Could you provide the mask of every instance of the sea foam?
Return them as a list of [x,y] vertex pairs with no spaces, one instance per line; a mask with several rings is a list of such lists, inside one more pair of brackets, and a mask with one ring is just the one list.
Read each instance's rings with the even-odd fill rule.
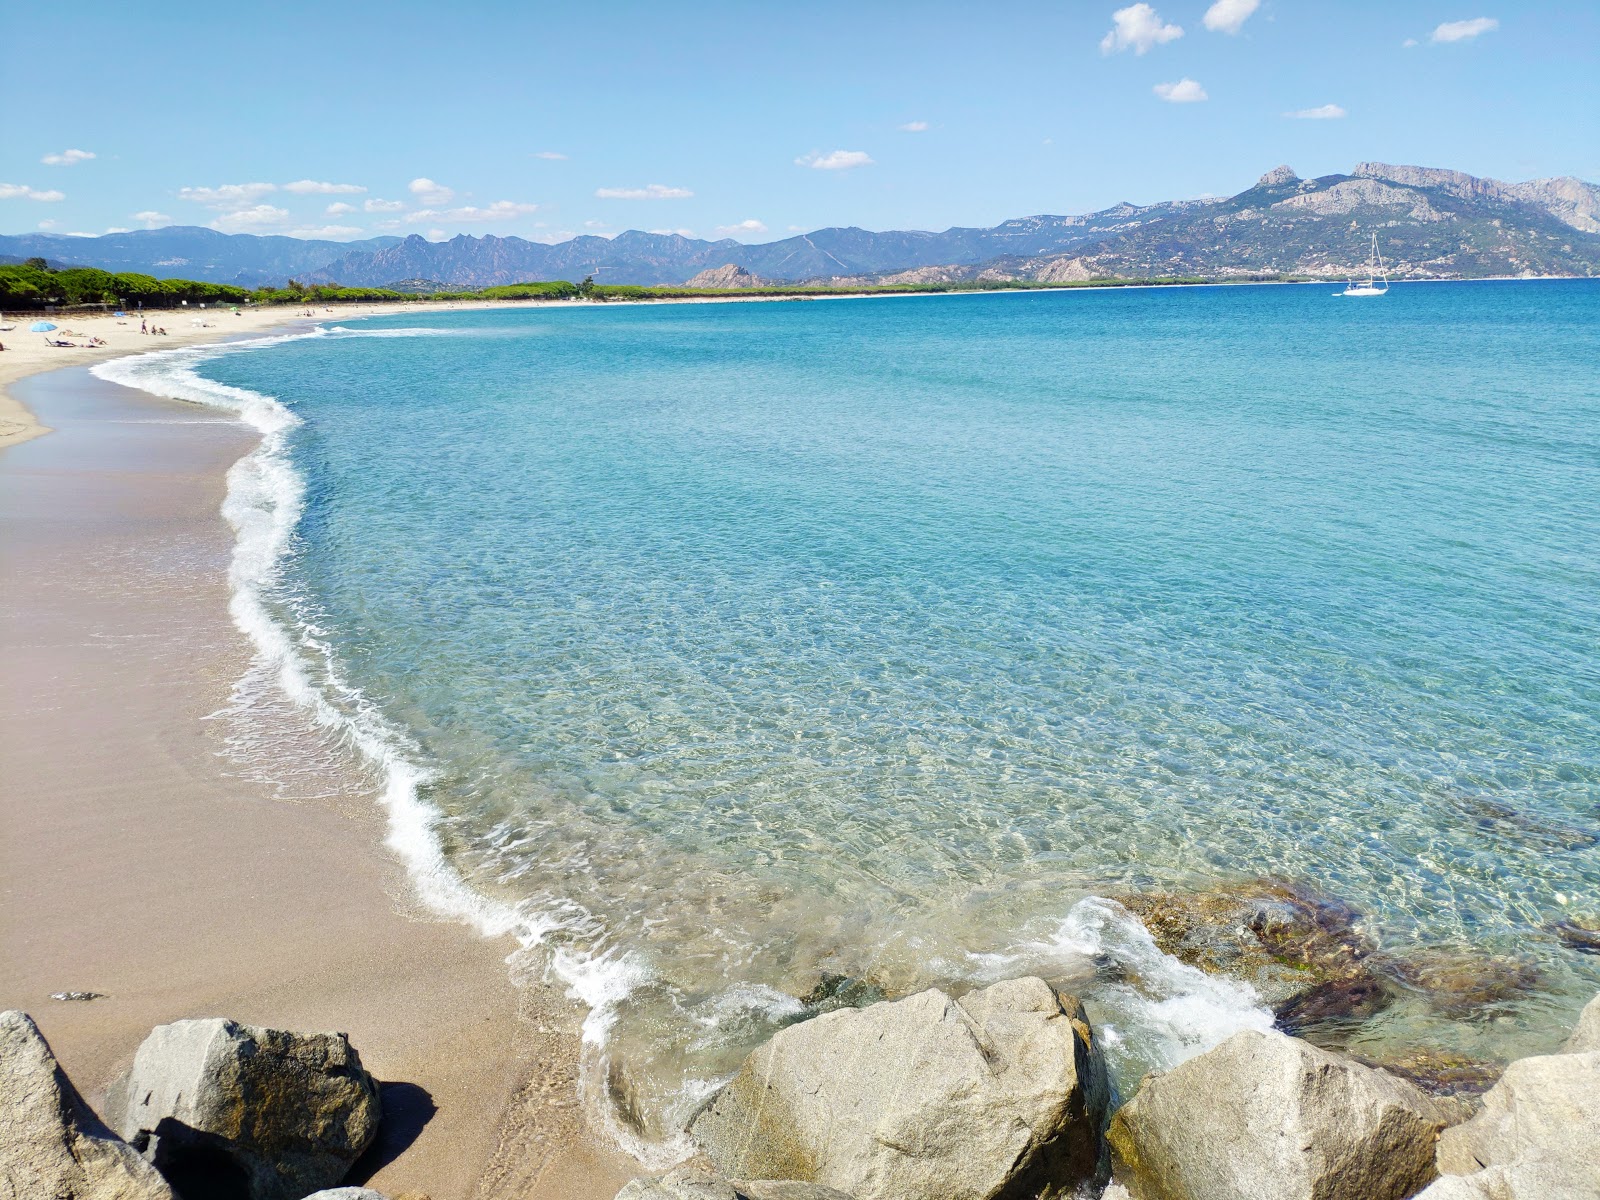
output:
[[541,907],[535,899],[512,904],[497,901],[471,888],[447,859],[436,831],[439,814],[422,793],[437,778],[418,745],[342,675],[334,648],[309,620],[288,624],[276,617],[268,598],[280,586],[283,564],[305,506],[305,483],[291,459],[289,437],[302,420],[277,398],[204,378],[196,368],[215,359],[314,338],[428,336],[450,332],[424,328],[363,331],[320,327],[312,331],[152,352],[108,361],[91,368],[98,378],[147,393],[227,411],[262,435],[259,444],[229,470],[222,513],[236,535],[229,571],[231,618],[253,647],[252,666],[236,688],[236,699],[248,707],[262,684],[274,686],[321,730],[347,745],[380,775],[380,800],[387,816],[386,844],[403,861],[420,901],[440,916],[465,921],[485,936],[511,935],[520,946],[507,960],[522,974],[537,961],[544,976],[558,981],[589,1010],[582,1029],[589,1060],[601,1053],[622,1001],[652,974],[638,956],[622,953],[587,953],[565,947],[534,956],[558,930],[593,928],[598,922],[570,904]]

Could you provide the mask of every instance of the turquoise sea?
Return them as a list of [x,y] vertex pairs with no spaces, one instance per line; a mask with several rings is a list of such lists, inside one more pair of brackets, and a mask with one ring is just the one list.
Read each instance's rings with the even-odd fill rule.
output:
[[1088,898],[1270,875],[1310,884],[1357,907],[1379,944],[1517,956],[1538,969],[1535,994],[1463,1020],[1403,999],[1358,1034],[1358,1047],[1434,1046],[1494,1061],[1550,1048],[1600,980],[1600,961],[1560,944],[1549,925],[1600,909],[1600,283],[1543,281],[1397,286],[1382,300],[1342,300],[1329,285],[1107,290],[800,302],[463,311],[327,324],[317,334],[113,363],[113,378],[237,409],[268,433],[262,450],[235,470],[229,513],[241,531],[235,615],[257,641],[268,676],[367,756],[385,780],[397,847],[434,903],[523,937],[517,970],[563,981],[587,1007],[587,1087],[622,1137],[663,1144],[714,1082],[777,1025],[801,1016],[822,971],[897,993],[1036,970],[1083,990],[1111,1036],[1121,1082],[1270,1018],[1249,993],[1162,959],[1130,920]]

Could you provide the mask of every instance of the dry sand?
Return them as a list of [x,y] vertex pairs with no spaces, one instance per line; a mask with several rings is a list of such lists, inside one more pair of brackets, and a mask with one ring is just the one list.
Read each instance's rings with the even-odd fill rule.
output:
[[[282,737],[303,737],[309,771],[286,791],[224,751],[238,723],[216,718],[248,664],[249,646],[227,617],[225,570],[233,538],[219,514],[226,468],[253,446],[253,434],[225,415],[115,387],[76,369],[41,375],[13,388],[39,415],[12,403],[9,448],[0,451],[0,952],[0,1006],[32,1013],[71,1076],[95,1103],[155,1023],[211,1014],[290,1029],[343,1029],[387,1090],[385,1139],[356,1173],[389,1194],[419,1190],[435,1200],[610,1196],[637,1168],[586,1128],[575,1089],[578,1009],[557,992],[512,988],[503,959],[512,947],[419,911],[400,865],[381,848],[382,824],[369,780],[282,716]],[[58,350],[1,333],[0,383],[37,370],[294,321],[293,311],[216,316],[209,331],[169,322],[172,338],[146,338],[109,318],[57,321],[110,341],[107,351]],[[107,993],[93,1002],[54,1002],[49,995],[66,989]]]

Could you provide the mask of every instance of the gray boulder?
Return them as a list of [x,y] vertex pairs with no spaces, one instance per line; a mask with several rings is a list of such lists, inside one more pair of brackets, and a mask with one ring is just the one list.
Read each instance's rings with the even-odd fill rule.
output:
[[163,1178],[130,1147],[102,1124],[70,1083],[32,1019],[21,1011],[0,1012],[0,1142],[0,1200],[174,1200],[172,1190]]
[[1586,1006],[1581,1013],[1573,1033],[1563,1048],[1564,1053],[1581,1053],[1600,1050],[1600,995],[1596,995]]
[[1434,1145],[1447,1117],[1437,1104],[1412,1084],[1279,1033],[1246,1031],[1170,1071],[1146,1076],[1135,1098],[1115,1114],[1108,1132],[1119,1178],[1137,1200],[1403,1200],[1435,1178]]
[[661,1176],[631,1180],[617,1193],[616,1200],[854,1200],[846,1194],[818,1184],[795,1181],[727,1181],[703,1166],[683,1165]]
[[362,1187],[339,1187],[319,1191],[305,1198],[305,1200],[388,1200],[382,1194],[374,1190]]
[[1005,981],[956,1000],[937,990],[860,1009],[839,1010],[787,1028],[751,1054],[734,1077],[692,1121],[689,1129],[726,1177],[815,1182],[865,1200],[1004,1200],[1069,1189],[1103,1177],[1102,1133],[1110,1096],[1106,1068],[1081,1005],[1035,977]]
[[1469,1175],[1444,1175],[1417,1195],[1416,1200],[1593,1200],[1600,1195],[1600,1180],[1591,1172],[1548,1162],[1526,1162],[1508,1166],[1493,1166]]
[[107,1097],[107,1117],[115,1129],[161,1170],[180,1192],[242,1194],[254,1200],[295,1200],[338,1183],[376,1137],[380,1116],[378,1087],[343,1034],[300,1034],[253,1027],[222,1019],[184,1020],[155,1028],[139,1048],[131,1072]]
[[1437,1158],[1441,1173],[1466,1176],[1483,1168],[1541,1162],[1590,1173],[1596,1195],[1600,1195],[1600,1050],[1529,1058],[1512,1063],[1499,1082],[1483,1096],[1481,1111],[1469,1121],[1445,1131],[1440,1140]]

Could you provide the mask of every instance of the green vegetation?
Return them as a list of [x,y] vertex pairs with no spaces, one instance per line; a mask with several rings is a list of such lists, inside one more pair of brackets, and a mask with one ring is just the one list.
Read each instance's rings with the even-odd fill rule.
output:
[[[351,303],[502,300],[583,300],[592,302],[751,297],[792,298],[873,294],[902,294],[1197,284],[1210,281],[1199,277],[1162,277],[1142,279],[1105,279],[1052,283],[1023,280],[995,280],[841,286],[806,284],[776,284],[740,289],[696,289],[673,285],[653,286],[598,284],[589,276],[577,285],[567,281],[534,281],[479,289],[415,293],[383,288],[360,288],[303,284],[291,278],[283,287],[250,288],[77,267],[51,271],[40,258],[20,264],[0,266],[0,309],[101,306],[154,309],[203,304],[324,306]],[[1263,275],[1249,281],[1286,279],[1290,277]]]
[[138,273],[116,274],[94,268],[74,267],[53,272],[38,258],[21,264],[0,266],[0,308],[25,309],[51,305],[76,306],[110,304],[143,305],[148,308],[172,307],[182,303],[243,303],[251,297],[247,289],[228,285],[184,280],[164,280]]

